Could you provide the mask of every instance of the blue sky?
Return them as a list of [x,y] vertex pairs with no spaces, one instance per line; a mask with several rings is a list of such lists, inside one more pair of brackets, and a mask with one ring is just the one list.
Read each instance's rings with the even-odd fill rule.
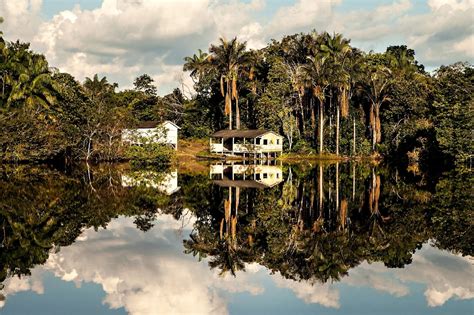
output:
[[0,0],[0,15],[6,19],[2,27],[7,39],[31,42],[32,48],[46,55],[51,65],[72,74],[80,81],[97,73],[119,84],[121,88],[129,88],[134,78],[143,73],[149,73],[158,84],[160,93],[167,93],[177,86],[191,89],[192,83],[188,75],[182,72],[183,58],[200,49],[205,50],[221,36],[229,38],[236,36],[241,40],[246,41],[249,48],[261,48],[273,38],[278,39],[285,35],[316,30],[342,33],[355,46],[364,50],[384,51],[387,46],[404,44],[415,50],[418,60],[431,70],[443,64],[474,60],[474,0],[320,0],[99,0]]

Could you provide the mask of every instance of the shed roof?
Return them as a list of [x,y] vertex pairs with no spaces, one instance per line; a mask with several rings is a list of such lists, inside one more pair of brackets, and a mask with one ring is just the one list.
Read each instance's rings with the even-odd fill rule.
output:
[[216,132],[211,136],[213,137],[226,138],[253,138],[261,136],[268,133],[272,133],[281,137],[280,135],[272,131],[264,130],[252,129],[248,129],[250,130],[221,130]]
[[171,124],[177,128],[178,129],[182,129],[174,123],[170,121],[165,121],[161,123],[158,121],[142,121],[141,123],[140,121],[136,127],[138,129],[142,129],[155,128],[159,126],[160,125]]
[[161,123],[157,121],[142,121],[137,124],[136,128],[140,129],[151,128],[155,128]]

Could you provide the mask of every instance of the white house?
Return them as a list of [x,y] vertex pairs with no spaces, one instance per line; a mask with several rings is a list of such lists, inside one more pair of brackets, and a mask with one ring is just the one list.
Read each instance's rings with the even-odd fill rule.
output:
[[177,151],[178,139],[178,130],[181,128],[172,122],[168,121],[161,123],[154,121],[147,121],[139,124],[136,128],[130,129],[123,129],[121,139],[122,137],[122,142],[131,144],[136,145],[140,145],[149,142],[155,142],[168,144],[173,146]]
[[283,136],[280,135],[272,131],[264,130],[220,130],[212,135],[210,139],[210,149],[211,153],[216,153],[224,155],[240,155],[247,156],[252,155],[255,157],[261,157],[265,156],[270,157],[275,157],[282,153],[283,149]]

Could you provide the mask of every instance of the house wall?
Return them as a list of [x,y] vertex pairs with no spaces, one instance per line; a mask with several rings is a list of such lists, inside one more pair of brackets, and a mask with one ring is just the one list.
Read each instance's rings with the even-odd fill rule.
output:
[[176,147],[177,147],[178,139],[178,128],[174,125],[168,122],[162,125],[165,130],[165,143],[172,144]]
[[[283,150],[283,137],[272,133],[268,133],[261,136],[260,144],[259,148],[261,152],[265,153],[266,152],[282,152]],[[264,145],[264,140],[267,140],[267,145]],[[277,141],[279,142],[277,145]]]
[[161,143],[170,144],[177,148],[178,138],[178,128],[172,124],[168,122],[156,128],[126,129],[122,130],[122,137],[121,135],[122,142],[125,142],[133,144],[140,144],[144,141],[139,141],[142,139],[154,139],[157,143]]
[[[283,152],[283,137],[273,133],[268,133],[256,138],[260,138],[260,144],[254,145],[254,139],[246,139],[246,144],[240,143],[234,143],[233,148],[234,153],[258,153],[279,152]],[[210,138],[210,151],[214,153],[219,153],[227,151],[227,149],[223,150],[223,146],[220,138]],[[267,140],[267,144],[264,146],[264,140]]]

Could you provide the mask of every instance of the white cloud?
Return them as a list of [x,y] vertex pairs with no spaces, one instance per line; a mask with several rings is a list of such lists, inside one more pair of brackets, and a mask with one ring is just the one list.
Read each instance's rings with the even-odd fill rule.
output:
[[294,5],[281,7],[276,13],[269,25],[268,30],[270,34],[280,36],[284,34],[288,35],[297,32],[304,31],[308,31],[314,28],[321,30],[333,17],[333,9],[336,5],[341,3],[341,0],[314,1],[315,0],[297,0]]
[[[360,9],[342,10],[345,4],[342,0],[299,0],[277,7],[273,1],[249,0],[103,0],[101,6],[92,10],[85,10],[79,6],[60,12],[46,20],[40,19],[42,0],[0,0],[0,16],[5,17],[4,32],[8,40],[20,38],[32,42],[32,48],[45,53],[51,65],[69,72],[81,80],[96,73],[107,76],[110,81],[118,82],[121,88],[130,87],[134,77],[146,72],[156,79],[161,93],[168,93],[182,81],[181,69],[184,57],[191,55],[199,48],[206,50],[211,42],[216,42],[219,36],[230,38],[237,36],[248,43],[248,48],[261,48],[272,38],[279,39],[282,35],[315,30],[343,33],[354,45],[366,50],[384,51],[387,45],[405,44],[415,49],[419,60],[430,68],[458,61],[473,61],[474,0],[426,0],[428,12],[420,13],[413,12],[414,0],[395,0],[391,3],[368,7],[361,4]],[[185,83],[192,85],[187,77]]]
[[20,37],[24,41],[30,41],[35,36],[38,27],[41,22],[40,15],[42,0],[17,0],[13,1],[9,0],[0,0],[0,15],[5,19],[4,23],[1,27],[8,39],[8,34],[14,34],[14,38],[10,37],[13,41]]
[[474,6],[474,0],[428,0],[428,4],[432,9],[437,10],[454,10],[458,9],[465,10],[472,9]]

